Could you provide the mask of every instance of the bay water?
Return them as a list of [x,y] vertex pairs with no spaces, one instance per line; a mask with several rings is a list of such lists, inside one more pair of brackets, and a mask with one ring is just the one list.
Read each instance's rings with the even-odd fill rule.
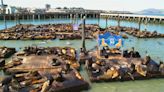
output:
[[[156,79],[137,81],[115,82],[101,83],[90,83],[88,76],[84,68],[82,68],[81,74],[91,85],[91,89],[84,92],[164,92],[164,79]],[[128,35],[129,37],[129,39],[125,39],[124,49],[127,49],[131,47],[135,47],[135,50],[139,51],[142,56],[143,57],[144,57],[146,53],[144,52],[148,52],[148,53],[152,58],[158,62],[160,61],[164,61],[164,38],[148,38],[146,39],[138,38]],[[59,46],[70,46],[75,48],[78,50],[80,49],[81,45],[81,40],[60,40],[57,39],[53,40],[29,40],[25,41],[17,40],[0,40],[0,46],[15,47],[18,51],[22,49],[22,48],[26,46],[30,46],[34,45],[46,47]],[[24,24],[33,24],[37,25],[41,24],[62,23],[69,23],[72,21],[69,19],[47,19],[45,20],[21,20],[21,23]],[[148,31],[153,31],[155,30],[160,33],[164,33],[164,25],[162,24],[149,24],[145,25],[143,24],[142,23],[141,28],[143,31],[146,27]],[[136,27],[137,29],[138,25],[137,22],[121,21],[121,26]],[[96,40],[86,40],[86,45],[87,49],[89,49],[93,48],[97,44]],[[86,22],[86,24],[98,24],[98,19],[87,19]],[[117,25],[117,21],[115,20],[108,20],[108,26],[115,26]],[[12,20],[14,21],[7,21],[7,27],[11,27],[16,25],[16,21]],[[106,25],[106,23],[104,19],[100,19],[99,24],[100,26],[104,28]],[[0,30],[5,28],[4,23],[4,21],[0,21]],[[68,42],[72,43],[72,45],[65,44]],[[80,18],[78,21],[79,25],[81,22]],[[3,76],[3,73],[0,73],[1,76]]]

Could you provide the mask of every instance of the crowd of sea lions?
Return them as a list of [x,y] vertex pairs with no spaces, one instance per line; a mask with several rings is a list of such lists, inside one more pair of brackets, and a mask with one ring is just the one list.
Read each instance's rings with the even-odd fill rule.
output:
[[[109,48],[108,46],[104,46],[102,49],[96,46],[91,50],[86,51],[84,48],[81,48],[79,54],[74,48],[68,47],[45,47],[29,46],[20,51],[16,53],[15,48],[0,47],[0,67],[5,73],[9,75],[4,78],[1,82],[0,89],[4,92],[78,92],[85,89],[89,89],[89,84],[83,79],[79,72],[80,68],[80,64],[85,64],[86,69],[88,73],[89,77],[92,82],[105,81],[122,81],[131,80],[146,79],[153,78],[164,77],[164,64],[162,61],[159,63],[155,62],[149,55],[142,57],[138,51],[135,51],[134,47],[129,50],[120,51],[120,48]],[[72,24],[53,24],[35,25],[26,25],[17,25],[11,28],[4,30],[0,31],[0,40],[30,40],[51,39],[55,39],[57,38],[62,40],[69,39],[81,39],[82,25],[79,26],[78,30],[73,30]],[[92,25],[85,25],[85,35],[87,39],[97,38],[98,34],[104,33],[110,31],[111,34],[122,35],[124,39],[128,37],[120,32],[124,32],[140,38],[164,37],[164,35],[156,32],[139,31],[139,30],[135,28],[125,27],[111,27],[103,29],[96,25],[90,24]],[[7,63],[4,58],[11,57],[9,56],[13,55],[10,62]]]
[[4,62],[3,67],[0,63],[1,70],[10,75],[2,79],[0,89],[4,92],[37,92],[66,92],[68,91],[75,92],[90,88],[88,84],[79,73],[80,67],[80,61],[82,60],[82,64],[84,63],[90,79],[92,82],[109,81],[120,81],[133,80],[144,79],[164,77],[164,64],[162,61],[159,63],[155,62],[148,54],[143,58],[138,51],[135,51],[134,46],[130,49],[122,51],[118,48],[110,48],[107,46],[102,47],[99,52],[97,47],[91,50],[86,51],[81,47],[78,59],[77,51],[73,48],[69,47],[45,47],[29,46],[16,53],[12,56],[11,61],[7,63],[5,60],[0,60]]
[[[76,62],[77,58],[76,56],[77,56],[76,50],[74,48],[68,47],[62,47],[64,48],[60,47],[46,47],[48,48],[42,47],[33,46],[31,47],[26,47],[23,49],[24,50],[15,54],[17,56],[22,56],[37,55],[41,56],[50,55],[54,55],[59,58],[60,58],[61,61],[65,61],[70,64],[70,65],[76,69],[79,69],[80,65]],[[58,63],[56,61],[58,60],[54,59],[53,58],[53,62],[54,62]]]
[[[10,28],[6,29],[0,31],[0,40],[38,40],[53,39],[68,40],[68,39],[72,40],[76,39],[80,39],[82,38],[81,33],[82,35],[82,24],[79,25],[78,30],[76,30],[74,29],[72,24],[45,24],[40,25],[24,24],[19,24],[21,25],[17,25]],[[88,39],[92,39],[97,37],[99,31],[103,32],[110,31],[107,29],[103,29],[99,26],[95,24],[86,24],[85,27],[85,38]],[[124,37],[122,38],[128,38],[126,37],[128,36],[120,34],[121,35]],[[119,34],[118,32],[111,32],[114,34]]]
[[2,92],[78,92],[82,90],[88,89],[89,86],[87,82],[83,79],[78,70],[80,67],[79,63],[77,62],[76,51],[74,48],[68,47],[46,47],[48,48],[42,47],[25,47],[22,51],[14,54],[10,62],[5,64],[6,65],[2,68],[5,73],[11,74],[9,76],[4,78],[1,82],[1,88]]
[[[19,24],[21,25],[17,25],[13,27],[6,29],[0,31],[0,40],[34,40],[51,39],[55,39],[57,38],[62,40],[67,39],[67,40],[70,39],[81,39],[81,33],[82,29],[81,28],[81,24],[78,30],[74,30],[72,24],[49,24],[39,25],[23,24]],[[90,39],[94,38],[92,37],[92,33],[100,27],[96,25],[86,25],[86,39]]]
[[146,30],[146,29],[142,31],[136,28],[130,27],[122,27],[124,26],[120,27],[116,26],[112,26],[107,29],[112,30],[114,30],[120,32],[124,32],[128,34],[132,35],[139,38],[163,38],[164,36],[164,34],[160,33],[156,32],[158,31],[151,32]]
[[145,56],[145,58],[142,58],[139,53],[139,52],[134,50],[134,48],[133,48],[129,50],[124,50],[122,54],[121,55],[121,51],[118,49],[111,49],[107,47],[105,47],[105,48],[101,50],[99,54],[101,55],[101,57],[97,57],[97,54],[94,54],[97,52],[90,52],[90,58],[87,59],[85,65],[89,75],[92,82],[107,81],[121,81],[132,80],[147,79],[151,78],[164,77],[164,66],[163,62],[160,62],[159,64],[153,60],[152,60],[150,56]]
[[[25,24],[21,24],[10,28],[6,29],[0,31],[0,40],[34,40],[51,39],[55,39],[57,38],[62,40],[71,39],[71,40],[76,39],[80,39],[83,37],[81,36],[82,30],[82,24],[80,24],[78,30],[74,30],[73,25],[71,24],[45,24],[39,25]],[[138,30],[140,29],[129,27],[125,27],[111,26],[103,30],[104,32],[109,31],[114,34],[117,34],[122,35],[123,38],[129,38],[124,34],[120,34],[120,32],[124,32],[128,34],[132,35],[139,38],[155,38],[164,37],[164,34],[160,33],[157,33],[157,31],[151,32],[146,30],[142,31]],[[85,38],[88,39],[92,39],[97,37],[97,33],[101,31],[102,32],[102,28],[99,26],[95,24],[86,24],[85,27]],[[113,30],[115,31],[112,31]]]

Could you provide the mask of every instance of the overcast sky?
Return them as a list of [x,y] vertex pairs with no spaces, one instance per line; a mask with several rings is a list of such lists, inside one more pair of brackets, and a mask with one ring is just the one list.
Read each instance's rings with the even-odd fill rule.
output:
[[70,7],[82,7],[88,9],[95,9],[112,10],[129,11],[135,12],[138,11],[149,8],[164,9],[164,0],[4,0],[4,3],[9,5],[16,6],[29,7],[44,8],[45,6],[45,4],[50,4],[52,8],[53,7],[65,7],[63,6]]

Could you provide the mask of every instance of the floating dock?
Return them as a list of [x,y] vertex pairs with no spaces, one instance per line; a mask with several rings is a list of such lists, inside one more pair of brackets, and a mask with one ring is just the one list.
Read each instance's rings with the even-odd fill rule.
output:
[[[59,47],[51,47],[47,48],[37,47],[27,47],[22,51],[24,52],[19,52],[13,57],[11,61],[4,66],[4,70],[5,72],[10,74],[14,74],[14,77],[12,77],[12,80],[16,80],[18,82],[14,84],[14,81],[11,81],[3,86],[11,86],[10,91],[16,91],[23,92],[28,89],[28,92],[67,92],[65,91],[74,92],[78,92],[82,90],[85,90],[89,88],[89,84],[83,79],[77,69],[80,67],[77,61],[76,62],[76,58],[75,54],[76,52],[74,48],[66,47],[63,48]],[[7,80],[8,77],[2,81],[3,84],[5,80]]]
[[93,82],[113,81],[117,81],[140,80],[154,78],[164,78],[163,72],[164,66],[163,68],[163,64],[159,64],[157,63],[148,56],[145,58],[141,58],[138,52],[131,54],[128,52],[130,56],[127,57],[128,54],[124,52],[123,57],[122,54],[116,54],[115,52],[113,53],[109,51],[110,53],[107,54],[111,54],[107,57],[102,55],[103,56],[99,56],[101,55],[99,51],[93,51],[89,54],[91,58],[87,60],[86,61],[85,65],[89,75],[90,80]]
[[164,38],[164,34],[160,33],[159,33],[156,31],[152,32],[145,30],[142,31],[136,28],[129,27],[125,27],[119,26],[120,27],[116,26],[112,26],[107,28],[110,30],[113,30],[117,32],[124,32],[135,37],[140,38]]

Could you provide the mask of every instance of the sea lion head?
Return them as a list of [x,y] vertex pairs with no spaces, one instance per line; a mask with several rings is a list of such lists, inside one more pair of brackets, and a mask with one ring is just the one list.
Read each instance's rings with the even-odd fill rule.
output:
[[144,60],[143,64],[146,65],[151,61],[151,57],[150,56],[146,56],[144,59]]

